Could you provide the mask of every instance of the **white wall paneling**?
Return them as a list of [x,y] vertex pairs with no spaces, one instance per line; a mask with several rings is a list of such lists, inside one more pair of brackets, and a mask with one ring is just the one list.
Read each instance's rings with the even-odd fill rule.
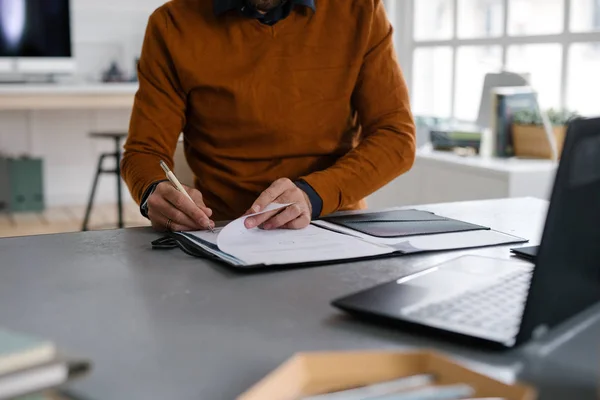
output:
[[148,18],[151,13],[165,2],[164,0],[72,0],[72,18],[74,51],[80,74],[85,78],[99,79],[101,71],[107,67],[112,60],[117,61],[128,73],[132,73],[134,69],[134,61],[139,55],[142,44]]
[[[44,178],[46,201],[49,206],[66,205],[80,205],[85,203],[90,190],[98,157],[102,152],[114,152],[114,146],[111,140],[90,139],[88,134],[93,131],[127,131],[130,112],[125,110],[105,111],[84,110],[46,111],[0,111],[0,152],[13,156],[29,155],[35,157],[42,157],[44,161]],[[116,198],[116,183],[114,178],[106,175],[101,178],[96,198],[99,203],[114,202]],[[106,168],[112,167],[112,159],[106,159]]]

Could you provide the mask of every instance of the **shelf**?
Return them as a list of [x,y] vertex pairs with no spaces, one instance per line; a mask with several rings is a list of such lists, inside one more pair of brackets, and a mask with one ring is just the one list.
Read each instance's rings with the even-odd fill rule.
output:
[[130,109],[133,104],[133,100],[138,88],[138,83],[99,83],[95,84],[0,84],[0,110],[61,110],[84,109]]

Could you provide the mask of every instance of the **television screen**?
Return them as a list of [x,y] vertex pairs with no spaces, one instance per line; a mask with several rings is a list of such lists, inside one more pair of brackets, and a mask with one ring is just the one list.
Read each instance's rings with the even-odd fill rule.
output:
[[71,32],[70,23],[69,0],[0,0],[0,57],[53,57],[58,58],[71,57]]

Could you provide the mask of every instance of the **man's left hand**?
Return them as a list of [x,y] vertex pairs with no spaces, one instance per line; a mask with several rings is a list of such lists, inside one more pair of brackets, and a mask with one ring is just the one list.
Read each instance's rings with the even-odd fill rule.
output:
[[302,229],[308,226],[311,222],[312,208],[308,195],[294,184],[290,179],[284,178],[277,180],[261,194],[247,213],[248,214],[253,214],[265,209],[268,205],[274,202],[282,204],[293,203],[293,204],[283,209],[247,218],[245,222],[246,228],[250,229],[259,226],[266,230],[279,229]]

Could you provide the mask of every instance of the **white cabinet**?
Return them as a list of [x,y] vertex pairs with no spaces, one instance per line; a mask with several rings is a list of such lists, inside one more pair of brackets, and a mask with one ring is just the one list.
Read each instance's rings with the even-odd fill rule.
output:
[[411,171],[398,178],[368,198],[369,208],[384,208],[401,205],[412,205],[448,202],[505,198],[529,197],[549,199],[558,163],[546,160],[500,159],[475,157],[462,157],[452,153],[438,152],[423,148],[418,151],[415,163]]

